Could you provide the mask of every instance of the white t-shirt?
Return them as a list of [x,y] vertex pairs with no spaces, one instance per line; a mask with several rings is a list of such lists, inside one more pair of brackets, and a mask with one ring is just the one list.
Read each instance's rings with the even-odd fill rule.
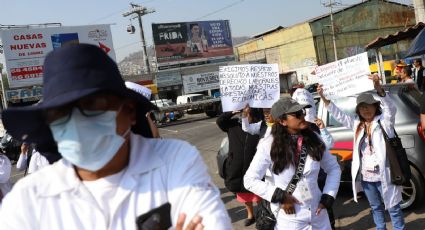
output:
[[110,221],[110,217],[111,207],[113,207],[112,203],[118,187],[124,174],[126,170],[126,168],[117,173],[97,180],[91,181],[81,181],[89,191],[91,193],[105,216],[105,219],[109,226]]

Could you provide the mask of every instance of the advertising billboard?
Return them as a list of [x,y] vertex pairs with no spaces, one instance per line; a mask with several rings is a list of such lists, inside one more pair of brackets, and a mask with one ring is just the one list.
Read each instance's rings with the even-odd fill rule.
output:
[[219,20],[215,21],[207,21],[185,22],[172,23],[152,24],[153,36],[158,67],[158,71],[176,68],[180,68],[198,65],[228,61],[234,60],[233,48],[229,22],[228,20]]
[[208,73],[203,73],[183,76],[183,86],[185,94],[187,94],[199,92],[207,90],[215,89],[219,89],[220,88],[219,77],[219,72],[206,72]]
[[44,59],[49,52],[62,46],[72,44],[85,43],[97,45],[105,51],[112,59],[116,59],[113,47],[111,31],[109,25],[91,25],[87,26],[58,27],[36,28],[24,28],[4,30],[0,34],[3,45],[4,59],[9,84],[9,88],[17,88],[42,84],[43,70],[43,65]]

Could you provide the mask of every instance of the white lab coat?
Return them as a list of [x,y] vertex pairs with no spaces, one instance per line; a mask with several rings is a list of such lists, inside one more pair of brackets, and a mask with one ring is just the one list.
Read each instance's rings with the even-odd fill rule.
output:
[[[382,125],[389,137],[393,137],[394,133],[393,129],[395,122],[395,115],[397,110],[388,95],[384,97],[380,97],[381,102],[382,114],[374,118],[371,129],[372,133],[372,140],[375,151],[378,157],[383,197],[384,204],[386,209],[391,208],[399,203],[402,199],[401,193],[402,187],[391,184],[390,173],[389,167],[386,163],[386,146],[384,137],[381,129],[377,121],[380,120]],[[334,118],[346,127],[352,129],[354,132],[354,141],[351,171],[354,200],[357,202],[357,193],[363,190],[360,183],[360,174],[359,172],[360,168],[359,143],[364,132],[363,128],[359,131],[358,138],[355,138],[355,133],[360,121],[358,117],[345,113],[332,103],[330,103],[327,108]]]
[[[303,203],[300,205],[295,205],[296,214],[292,215],[288,215],[280,208],[277,214],[277,220],[275,229],[301,230],[314,229],[331,229],[328,216],[325,208],[317,217],[315,213],[321,198],[322,193],[319,188],[317,183],[319,171],[322,167],[327,174],[326,184],[322,192],[332,196],[335,198],[339,187],[341,171],[335,157],[326,150],[321,161],[314,161],[311,157],[307,157],[302,179],[298,183],[293,195]],[[295,173],[295,167],[292,165],[277,175],[272,173],[270,182],[261,181],[267,170],[272,171],[272,162],[270,156],[270,151],[274,136],[270,135],[263,140],[257,147],[257,151],[244,177],[244,184],[247,189],[265,199],[270,201],[277,187],[285,190]],[[301,201],[299,183],[305,183],[308,187],[312,195],[312,199],[308,201]],[[271,209],[274,213],[278,208],[279,203],[271,203]]]
[[231,229],[230,218],[220,198],[220,193],[209,177],[206,166],[196,148],[183,141],[167,139],[147,139],[131,133],[130,163],[121,180],[115,196],[110,208],[110,218],[108,227],[104,216],[92,195],[78,178],[72,165],[63,159],[36,172],[18,181],[4,201],[3,206],[0,211],[0,226],[4,229],[32,229],[36,230],[59,229],[83,229],[98,230],[136,229],[136,218],[154,208],[167,202],[171,202],[171,216],[174,227],[179,214],[183,212],[187,214],[186,223],[196,214],[200,214],[203,218],[204,229]]
[[[0,189],[4,197],[10,190],[11,188],[12,187],[10,182],[11,168],[11,163],[7,156],[0,154]],[[0,202],[1,204],[1,200]]]
[[[28,167],[27,173],[30,174],[48,165],[49,165],[49,163],[47,159],[37,151],[33,149]],[[22,171],[26,169],[27,167],[27,162],[28,158],[27,154],[23,154],[21,153],[19,157],[17,162],[16,167],[18,171]]]

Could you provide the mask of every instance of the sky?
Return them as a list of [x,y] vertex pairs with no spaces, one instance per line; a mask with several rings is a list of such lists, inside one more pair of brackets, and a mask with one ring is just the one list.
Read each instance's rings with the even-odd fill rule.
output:
[[[111,24],[113,43],[118,62],[122,60],[127,56],[142,49],[140,33],[137,19],[130,22],[130,17],[123,17],[122,14],[130,9],[130,1],[156,11],[143,17],[143,26],[145,34],[145,39],[148,46],[153,45],[151,23],[183,22],[211,20],[229,20],[233,37],[240,36],[251,36],[279,26],[287,27],[327,13],[331,10],[324,6],[330,0],[299,0],[295,1],[283,0],[164,0],[136,0],[132,1],[122,0],[74,0],[70,1],[60,0],[40,0],[36,1],[12,0],[0,0],[1,7],[0,20],[0,25],[18,25],[52,23],[60,23],[64,26],[71,26],[101,24]],[[337,10],[361,2],[361,0],[331,0],[338,3],[333,10]],[[130,23],[136,27],[136,31],[133,35],[126,32],[126,28]],[[411,5],[413,0],[393,0],[404,4]]]

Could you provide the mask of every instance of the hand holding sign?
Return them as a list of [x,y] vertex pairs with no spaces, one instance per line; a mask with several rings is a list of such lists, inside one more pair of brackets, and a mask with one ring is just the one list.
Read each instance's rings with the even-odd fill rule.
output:
[[378,95],[383,96],[385,95],[385,92],[382,87],[380,83],[382,78],[376,73],[375,74],[369,75],[369,79],[373,81],[374,88],[377,90]]
[[324,96],[329,99],[334,99],[353,95],[373,89],[373,85],[368,78],[370,74],[369,63],[368,64],[367,52],[350,57],[320,66],[316,68],[316,74],[322,87]]

